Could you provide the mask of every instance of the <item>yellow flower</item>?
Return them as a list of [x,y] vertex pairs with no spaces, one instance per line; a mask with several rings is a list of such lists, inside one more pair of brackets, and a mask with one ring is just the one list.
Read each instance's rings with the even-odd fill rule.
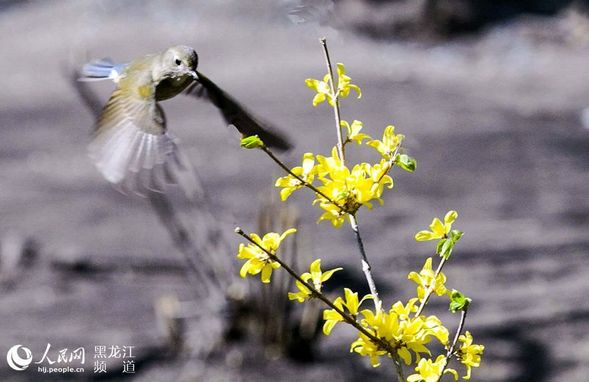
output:
[[[244,278],[249,274],[254,275],[261,274],[261,281],[269,284],[272,271],[280,267],[280,264],[272,259],[267,253],[251,242],[249,245],[240,244],[238,250],[237,258],[247,260],[240,269],[240,276]],[[274,232],[267,233],[262,239],[256,233],[251,233],[250,236],[254,242],[258,243],[262,247],[275,256],[276,252],[284,238],[289,235],[296,232],[296,229],[292,228],[286,231],[281,235]]]
[[443,325],[440,319],[437,316],[433,315],[425,318],[424,325],[425,330],[428,330],[430,334],[434,337],[443,345],[447,345],[449,337],[449,332],[447,328]]
[[[312,185],[315,175],[315,161],[313,153],[304,153],[302,161],[302,166],[294,167],[291,171],[306,182]],[[280,192],[281,200],[284,201],[296,190],[304,186],[301,181],[290,174],[288,175],[277,179],[275,183],[275,187],[283,187]]]
[[439,296],[446,294],[447,290],[445,286],[446,277],[441,271],[434,279],[435,273],[432,267],[432,259],[430,256],[426,261],[422,269],[419,274],[416,272],[412,272],[408,275],[408,279],[417,283],[417,295],[420,300],[423,300],[428,289],[433,286],[433,291]]
[[381,198],[385,185],[388,189],[392,189],[394,185],[393,180],[391,176],[387,175],[387,173],[391,168],[390,164],[386,160],[381,160],[381,162],[373,165],[365,164],[365,171],[370,177],[373,182],[371,192],[373,193],[373,197],[378,200],[381,205],[384,204]]
[[380,197],[385,186],[392,189],[393,183],[392,178],[385,173],[391,168],[383,162],[372,166],[366,163],[357,164],[351,170],[342,163],[334,146],[331,157],[317,156],[318,163],[315,167],[317,176],[322,185],[317,188],[326,198],[318,193],[313,204],[318,204],[325,212],[320,216],[319,221],[326,220],[330,221],[334,227],[340,227],[348,214],[355,214],[360,207],[365,206],[370,209],[372,208],[371,200],[376,200],[381,204],[383,203]]
[[440,380],[442,372],[443,374],[449,373],[453,375],[455,380],[459,379],[456,371],[452,369],[444,369],[447,363],[447,358],[443,355],[439,355],[434,363],[431,359],[421,359],[415,369],[419,373],[413,374],[407,378],[407,382],[437,382]]
[[[330,202],[324,201],[326,202],[320,201],[319,205],[325,212],[318,218],[318,223],[324,220],[326,220],[332,223],[333,227],[340,228],[348,215],[344,212],[338,207]],[[313,203],[318,202],[319,199],[316,199]]]
[[[357,292],[353,292],[348,288],[344,288],[344,294],[345,300],[339,297],[333,302],[339,309],[344,310],[344,306],[346,311],[354,317],[358,314],[358,310],[361,304],[366,300],[374,298],[370,294],[365,296],[359,301]],[[325,321],[323,328],[324,335],[329,335],[336,324],[344,320],[342,316],[334,309],[326,309],[323,313],[323,318]]]
[[[406,305],[396,302],[388,313],[380,309],[375,313],[367,309],[362,311],[363,318],[360,322],[366,329],[382,340],[388,342],[391,348],[396,349],[397,355],[408,365],[412,363],[412,352],[415,353],[416,360],[420,361],[422,353],[431,354],[426,346],[435,336],[442,344],[446,344],[448,339],[448,331],[436,316],[423,317],[425,316],[411,317],[410,313],[415,311],[415,299],[411,299]],[[359,335],[358,339],[352,344],[351,350],[371,358],[372,366],[379,365],[378,357],[383,355],[382,348],[375,344],[366,336]],[[388,357],[392,355],[385,352]]]
[[379,348],[378,345],[374,344],[371,339],[367,337],[364,333],[358,333],[358,339],[350,344],[350,352],[355,352],[363,356],[370,358],[370,363],[372,367],[376,367],[380,366],[380,356],[386,355],[387,351]]
[[[362,205],[353,198],[350,185],[346,182],[350,176],[350,171],[347,167],[343,165],[338,155],[336,147],[333,147],[331,157],[325,157],[321,155],[317,156],[318,165],[316,166],[318,178],[324,184],[317,188],[331,200],[326,199],[320,195],[317,194],[313,204],[318,204],[324,211],[318,221],[327,220],[331,222],[334,227],[339,227],[343,224],[348,212],[354,213]],[[337,206],[332,203],[331,201],[337,202]]]
[[484,346],[482,345],[472,344],[473,338],[470,332],[466,330],[465,334],[459,337],[459,342],[463,342],[459,350],[458,348],[458,358],[462,364],[466,366],[467,370],[467,374],[462,379],[469,380],[471,376],[471,371],[472,367],[479,367],[484,350]]
[[382,156],[387,162],[393,159],[392,156],[399,146],[404,138],[404,135],[400,134],[395,134],[395,127],[389,124],[384,131],[382,140],[372,140],[366,143],[370,146],[376,149]]
[[338,84],[338,89],[339,97],[344,98],[348,97],[351,89],[352,90],[356,91],[358,100],[362,95],[361,90],[358,86],[351,83],[351,78],[345,74],[345,68],[343,63],[337,63]]
[[333,176],[333,174],[339,174],[340,172],[349,171],[342,163],[339,157],[338,151],[336,146],[334,146],[331,152],[331,156],[327,157],[321,155],[317,155],[318,166],[316,166],[317,170],[317,174],[320,180],[322,180],[328,176]]
[[378,345],[374,344],[364,333],[359,332],[359,338],[351,344],[350,352],[355,352],[363,356],[369,356],[372,367],[376,367],[380,366],[380,356],[386,355],[387,351],[379,348]]
[[[398,333],[400,328],[398,318],[395,314],[387,314],[383,309],[377,309],[376,313],[368,309],[361,311],[363,318],[360,322],[368,331],[384,341],[388,342],[394,349],[397,345],[397,341],[395,341],[395,337]],[[359,333],[358,339],[351,344],[351,350],[363,356],[369,356],[373,368],[380,365],[379,357],[385,355],[392,357],[389,353],[378,344],[374,343],[371,339],[362,333]]]
[[442,340],[447,340],[447,329],[442,326],[438,318],[434,316],[425,317],[421,316],[417,317],[411,317],[404,320],[400,320],[398,332],[395,338],[398,344],[398,354],[408,366],[412,362],[411,351],[415,353],[416,361],[421,360],[421,353],[430,354],[429,350],[426,346],[430,341],[432,336]]
[[[323,311],[324,326],[323,324],[323,333],[328,336],[337,323],[344,321],[344,317],[334,309],[327,309]],[[337,297],[333,304],[339,308],[339,309],[343,310],[343,305],[344,303],[341,297]]]
[[[342,268],[337,268],[322,272],[320,268],[321,260],[317,259],[310,264],[310,272],[306,272],[301,275],[301,278],[306,282],[312,281],[313,287],[319,292],[321,292],[322,284],[330,278],[335,272],[344,269]],[[297,280],[296,285],[299,291],[295,293],[289,291],[288,296],[290,300],[296,300],[299,302],[303,302],[313,296],[313,293],[304,284]]]
[[308,87],[316,91],[317,93],[314,97],[312,102],[314,107],[327,100],[329,104],[333,106],[333,92],[329,83],[330,79],[328,74],[326,74],[323,79],[323,82],[316,79],[306,79],[305,82]]
[[355,142],[360,145],[364,139],[371,139],[371,137],[367,134],[359,132],[363,129],[363,122],[356,120],[354,120],[351,125],[347,121],[343,120],[340,123],[342,127],[346,128],[347,132],[347,140]]
[[[325,101],[326,101],[333,107],[336,95],[332,87],[329,74],[326,74],[321,81],[319,80],[310,78],[305,80],[305,84],[310,88],[316,91],[315,95],[312,102],[314,107]],[[349,96],[350,90],[353,90],[357,92],[359,98],[361,98],[361,91],[359,87],[351,83],[351,78],[345,74],[345,66],[339,62],[336,69],[338,77],[337,97],[341,98],[345,98]]]
[[417,306],[415,306],[417,299],[413,298],[408,301],[405,306],[401,301],[397,301],[391,308],[391,312],[394,312],[400,319],[407,320],[410,316],[410,315],[418,310]]
[[[347,212],[353,214],[364,204],[369,208],[373,206],[369,202],[372,197],[371,189],[372,185],[371,179],[367,178],[361,165],[356,165],[351,172],[348,168],[344,166],[329,172],[328,176],[320,178],[323,185],[318,187],[319,190]],[[335,209],[331,205],[332,203],[321,196],[318,196],[316,202],[320,203],[320,207],[327,212],[319,218],[319,221],[326,219],[332,220],[335,226],[340,225],[343,220],[342,215],[345,213],[339,208]],[[334,223],[333,219],[340,219],[341,221]]]
[[353,204],[365,205],[369,208],[372,208],[372,204],[368,202],[375,197],[374,193],[375,189],[373,188],[374,182],[370,175],[370,165],[366,163],[362,163],[354,166],[348,177],[342,180],[347,184],[354,200]]
[[427,241],[431,240],[440,239],[446,237],[452,228],[452,223],[457,219],[458,215],[457,211],[452,210],[447,212],[444,218],[444,223],[438,218],[434,218],[430,226],[430,231],[425,230],[418,232],[415,236],[415,240],[420,241]]
[[369,294],[364,296],[361,300],[358,300],[358,292],[353,292],[348,288],[344,288],[344,294],[345,300],[343,304],[351,315],[356,316],[358,312],[360,305],[366,300],[373,299],[373,295]]

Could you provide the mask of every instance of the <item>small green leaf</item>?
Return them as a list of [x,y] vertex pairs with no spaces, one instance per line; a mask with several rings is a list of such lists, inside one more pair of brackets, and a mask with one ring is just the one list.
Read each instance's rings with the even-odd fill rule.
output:
[[442,251],[442,249],[445,244],[445,243],[449,240],[444,238],[440,240],[439,241],[436,248],[436,253],[441,255]]
[[451,298],[449,309],[453,314],[459,311],[465,311],[468,307],[472,300],[457,290],[452,290],[450,298]]
[[241,143],[240,144],[241,147],[247,149],[254,149],[264,147],[264,143],[263,142],[258,136],[259,135],[253,135],[251,136],[245,137],[241,139]]
[[452,230],[450,234],[450,236],[455,243],[460,240],[463,235],[463,232],[459,230]]
[[404,154],[398,154],[395,158],[394,163],[406,171],[410,172],[414,172],[416,168],[416,160],[408,155]]
[[450,256],[452,252],[454,245],[454,241],[450,239],[446,239],[444,243],[441,248],[441,250],[438,254],[447,260]]

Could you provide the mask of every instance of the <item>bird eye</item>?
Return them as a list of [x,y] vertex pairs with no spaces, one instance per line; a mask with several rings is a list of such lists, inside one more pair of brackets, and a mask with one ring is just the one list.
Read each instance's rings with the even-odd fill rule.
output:
[[175,59],[175,64],[179,66],[180,64],[181,66],[182,61],[179,59]]

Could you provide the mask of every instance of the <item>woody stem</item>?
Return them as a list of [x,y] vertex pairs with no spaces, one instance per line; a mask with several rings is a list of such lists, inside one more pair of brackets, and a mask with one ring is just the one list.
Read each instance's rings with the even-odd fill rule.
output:
[[338,313],[349,324],[355,327],[359,331],[380,347],[388,352],[393,356],[396,355],[395,349],[387,342],[378,337],[359,324],[352,316],[336,306],[335,304],[326,297],[311,284],[303,279],[287,264],[274,254],[269,251],[251,238],[240,227],[235,228],[235,232],[256,246],[267,254],[271,260],[276,262],[282,266],[291,276],[311,291],[312,295],[320,300]]

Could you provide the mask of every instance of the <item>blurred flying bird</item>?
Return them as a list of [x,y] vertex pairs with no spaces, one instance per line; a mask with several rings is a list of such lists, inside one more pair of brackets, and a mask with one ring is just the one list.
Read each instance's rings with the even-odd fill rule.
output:
[[173,97],[182,92],[207,100],[219,109],[227,124],[233,125],[243,136],[258,135],[267,146],[283,150],[291,148],[287,139],[267,125],[255,119],[241,105],[209,79],[197,70],[198,56],[194,49],[186,46],[175,46],[160,54],[150,55],[136,59],[126,64],[117,64],[105,59],[85,64],[82,70],[82,81],[104,80],[111,79],[117,86],[98,119],[93,140],[89,146],[90,157],[104,177],[120,189],[141,194],[145,190],[163,191],[168,183],[179,183],[188,195],[196,185],[190,164],[180,152],[173,137],[167,132],[165,116],[159,102]]

